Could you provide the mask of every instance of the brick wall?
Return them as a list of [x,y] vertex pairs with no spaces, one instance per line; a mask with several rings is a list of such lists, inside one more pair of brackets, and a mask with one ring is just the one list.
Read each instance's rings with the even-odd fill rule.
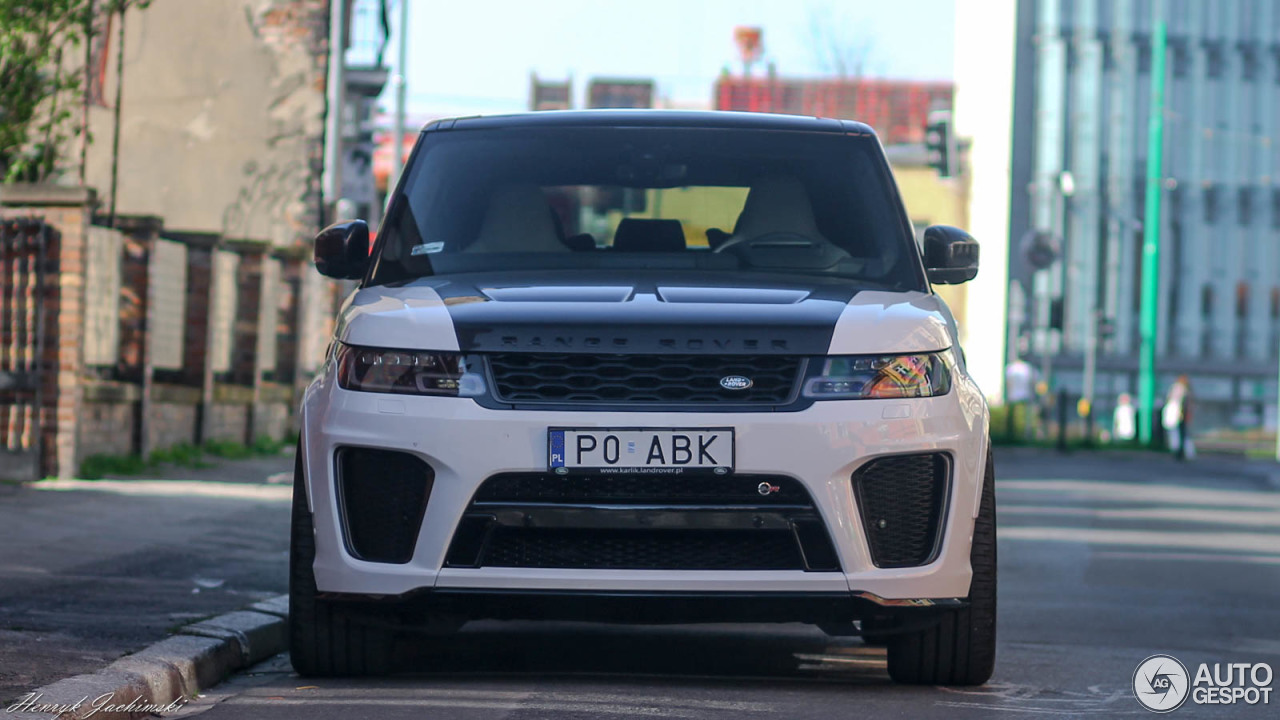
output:
[[119,365],[117,377],[136,381],[140,376],[144,356],[146,322],[145,318],[148,282],[148,256],[149,238],[124,234],[122,248],[120,314],[120,342],[118,360]]
[[178,444],[194,444],[198,407],[195,403],[153,402],[150,408],[151,421],[149,425],[150,431],[149,447],[159,449],[168,448]]
[[72,477],[78,468],[76,441],[77,420],[82,400],[80,381],[83,372],[85,236],[93,193],[81,189],[63,188],[10,188],[3,189],[8,193],[23,193],[24,207],[0,207],[0,219],[39,217],[51,227],[47,249],[48,257],[43,300],[46,320],[44,389],[45,401],[40,413],[41,441],[45,449],[36,474]]
[[184,337],[184,364],[180,380],[185,384],[198,387],[202,384],[206,350],[208,341],[207,332],[207,325],[209,318],[209,301],[211,273],[211,250],[189,247],[188,254],[187,321]]
[[96,455],[127,455],[133,453],[134,435],[132,431],[135,426],[137,404],[132,402],[95,401],[83,403],[79,424],[78,461],[83,462],[86,458]]
[[250,405],[235,403],[216,403],[212,406],[209,416],[210,420],[209,426],[206,430],[206,439],[228,441],[244,443],[246,439],[247,425],[249,418]]
[[290,423],[290,405],[283,402],[266,402],[254,405],[254,427],[256,436],[265,436],[275,440],[281,439],[291,430]]
[[252,386],[254,382],[255,364],[261,294],[261,279],[263,255],[255,253],[243,253],[241,257],[236,279],[237,295],[236,319],[233,328],[233,343],[231,369],[228,380],[239,385]]

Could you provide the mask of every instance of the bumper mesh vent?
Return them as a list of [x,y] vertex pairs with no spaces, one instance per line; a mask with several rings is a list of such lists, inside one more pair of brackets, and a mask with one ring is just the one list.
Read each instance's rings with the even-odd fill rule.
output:
[[771,475],[694,475],[673,477],[637,474],[563,477],[547,473],[506,473],[490,477],[481,485],[455,532],[446,560],[447,567],[471,568],[492,567],[699,570],[801,570],[815,572],[839,571],[840,563],[823,520],[803,484],[793,478]]
[[429,465],[415,456],[401,452],[360,448],[341,448],[337,454],[339,504],[348,548],[354,556],[366,561],[403,564],[411,560],[433,483],[434,473]]
[[782,531],[649,531],[497,528],[485,553],[485,565],[503,567],[550,568],[730,570],[767,570],[800,569],[805,566],[793,533]]
[[946,498],[950,463],[946,455],[936,453],[896,456],[876,459],[856,471],[852,479],[873,562],[881,568],[920,566],[933,560],[939,545]]
[[[792,399],[802,365],[801,358],[786,356],[641,355],[617,355],[502,353],[487,356],[499,400],[512,403],[529,402],[602,404],[627,403],[684,404],[784,404]],[[720,385],[721,378],[736,375],[751,379],[751,387],[730,391]]]
[[[492,477],[482,485],[475,497],[475,502],[496,503],[586,503],[675,505],[680,504],[748,505],[761,506],[796,504],[810,506],[812,502],[806,490],[797,480],[783,476],[728,476],[706,475],[674,478],[668,475],[625,474],[592,476],[562,476],[549,473],[509,473]],[[761,483],[770,485],[771,492],[763,495],[758,491]]]

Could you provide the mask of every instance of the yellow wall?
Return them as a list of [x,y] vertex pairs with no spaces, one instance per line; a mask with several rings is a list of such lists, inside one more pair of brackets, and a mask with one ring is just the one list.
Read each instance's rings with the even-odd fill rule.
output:
[[[916,166],[894,167],[894,173],[909,216],[919,236],[928,225],[941,224],[968,229],[968,206],[963,178],[939,178],[935,168]],[[967,285],[939,285],[934,288],[948,305],[959,322],[965,318]]]

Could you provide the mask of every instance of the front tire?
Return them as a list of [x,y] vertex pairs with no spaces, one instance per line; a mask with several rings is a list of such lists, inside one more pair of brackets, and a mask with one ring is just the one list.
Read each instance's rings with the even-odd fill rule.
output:
[[315,544],[313,518],[308,506],[300,443],[296,453],[292,513],[290,562],[289,621],[290,656],[293,667],[302,676],[320,677],[341,676],[361,676],[385,674],[390,668],[393,634],[385,628],[368,626],[359,622],[347,606],[319,598],[314,575]]
[[988,453],[979,510],[974,529],[970,560],[973,574],[967,607],[946,612],[939,623],[924,630],[892,636],[888,648],[888,671],[893,681],[910,684],[973,686],[986,683],[993,673],[996,647],[997,575],[995,480],[992,456]]

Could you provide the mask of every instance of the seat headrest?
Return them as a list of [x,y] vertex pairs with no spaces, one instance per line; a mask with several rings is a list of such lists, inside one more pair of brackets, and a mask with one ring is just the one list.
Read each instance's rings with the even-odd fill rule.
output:
[[742,239],[749,239],[776,232],[793,233],[815,238],[820,238],[808,193],[802,183],[793,176],[767,176],[752,184],[742,211],[735,226],[733,236]]
[[620,222],[614,235],[613,246],[614,251],[633,252],[679,252],[687,249],[682,226],[679,220],[669,219],[650,219],[626,218]]
[[493,191],[479,232],[475,241],[465,249],[469,252],[569,252],[568,248],[561,241],[555,225],[554,213],[544,193],[537,186],[520,184],[500,186]]

